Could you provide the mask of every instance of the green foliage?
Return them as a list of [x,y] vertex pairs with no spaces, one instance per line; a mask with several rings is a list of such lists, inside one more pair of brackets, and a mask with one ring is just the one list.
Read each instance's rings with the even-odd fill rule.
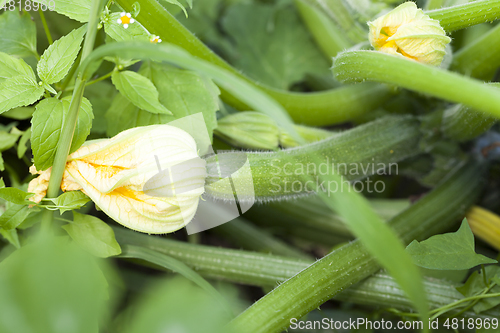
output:
[[13,203],[17,205],[21,205],[34,204],[26,199],[32,196],[32,194],[28,193],[16,188],[10,187],[3,187],[5,188],[0,188],[0,198],[9,202]]
[[62,214],[67,211],[69,211],[83,207],[86,203],[91,200],[83,193],[79,191],[71,191],[62,194],[56,198],[47,199],[54,203],[55,208],[59,209],[61,215]]
[[128,100],[137,107],[146,111],[156,114],[163,114],[172,115],[172,113],[161,104],[158,99],[158,91],[151,81],[147,78],[133,71],[124,71],[120,72],[114,72],[112,76],[112,81],[120,93]]
[[81,214],[73,211],[73,222],[63,226],[73,240],[77,243],[84,249],[95,256],[104,258],[117,255],[121,253],[121,249],[115,238],[113,230],[103,221],[93,216]]
[[[500,267],[496,265],[489,265],[484,270],[478,271],[474,271],[467,280],[464,285],[457,287],[457,290],[466,297],[470,297],[478,295],[484,295],[489,293],[500,294]],[[500,297],[494,297],[492,298],[483,298],[473,305],[473,309],[477,314],[493,308],[500,304]]]
[[[61,100],[54,98],[49,98],[44,100],[38,104],[32,119],[32,130],[31,139],[35,165],[38,170],[46,170],[52,165],[60,136],[61,128],[70,105],[71,97],[66,97]],[[83,98],[75,131],[75,135],[72,143],[71,150],[74,151],[83,143],[90,132],[93,117],[91,104],[87,99]]]
[[86,31],[86,24],[78,29],[74,30],[67,35],[61,38],[48,47],[41,57],[40,61],[38,62],[37,69],[38,74],[44,83],[49,84],[58,82],[66,76],[74,62],[78,54],[84,36]]
[[2,32],[0,36],[0,50],[8,54],[20,57],[25,57],[32,56],[37,54],[36,45],[37,44],[36,37],[36,29],[35,24],[31,19],[29,13],[24,12],[20,14],[17,10],[12,11],[5,11],[0,17],[0,31]]
[[22,106],[26,106],[35,102],[40,98],[44,91],[44,89],[37,83],[33,72],[33,75],[19,75],[6,80],[0,83],[0,113],[2,113],[16,107]]
[[414,262],[419,266],[430,269],[449,270],[462,270],[472,268],[481,264],[487,264],[496,263],[497,261],[475,253],[474,242],[474,236],[465,218],[458,231],[454,233],[443,234],[433,236],[426,240],[421,242],[415,240],[409,244],[406,250],[411,255]]
[[141,68],[139,73],[150,79],[158,91],[160,103],[173,113],[173,115],[159,114],[154,114],[140,109],[128,101],[123,95],[119,94],[115,97],[111,106],[106,115],[108,122],[107,134],[111,136],[116,134],[126,129],[138,126],[166,123],[190,115],[202,112],[210,135],[217,124],[215,113],[219,108],[217,98],[219,94],[219,90],[211,80],[204,78],[195,72],[179,69],[169,65],[153,63],[145,63]]
[[66,16],[72,19],[83,23],[89,21],[90,11],[92,0],[70,1],[72,0],[32,0],[34,1],[43,4],[52,9],[58,13]]
[[106,307],[107,284],[103,274],[94,259],[63,238],[49,238],[36,241],[17,250],[0,264],[0,331],[7,333],[31,332],[72,333],[82,333],[97,332],[99,322],[103,319],[106,312]]
[[195,287],[190,283],[183,279],[178,278],[167,280],[151,287],[130,311],[134,314],[134,320],[129,323],[122,332],[129,333],[158,332],[171,332],[180,328],[185,332],[194,333],[198,332],[215,333],[220,333],[229,332],[224,327],[227,322],[228,318],[223,308],[217,302],[201,289]]
[[31,76],[33,75],[33,71],[25,61],[17,58],[6,53],[0,51],[0,83],[6,80],[14,77],[20,75]]
[[[185,6],[177,0],[161,0],[163,1],[177,6],[182,9],[182,10],[187,18],[188,15]],[[193,7],[192,0],[185,0],[187,1],[190,8],[192,8]]]
[[10,206],[0,217],[0,227],[4,230],[11,230],[16,228],[27,218],[30,213],[28,206],[24,204],[15,204]]
[[253,78],[261,82],[280,89],[287,89],[294,83],[303,80],[306,74],[324,74],[327,70],[329,65],[312,41],[310,36],[300,21],[300,19],[294,10],[287,8],[280,10],[275,10],[272,6],[264,5],[242,5],[238,4],[229,8],[227,13],[223,20],[223,27],[236,43],[237,54],[233,61],[234,65]]
[[116,41],[125,41],[136,40],[149,41],[149,35],[147,31],[137,22],[130,24],[126,30],[122,24],[116,22],[120,17],[120,13],[113,13],[109,15],[104,23],[104,28],[107,35]]

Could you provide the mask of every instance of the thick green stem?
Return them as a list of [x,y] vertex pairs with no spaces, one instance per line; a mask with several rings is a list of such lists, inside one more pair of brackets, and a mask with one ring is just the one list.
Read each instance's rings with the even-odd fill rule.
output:
[[249,250],[268,253],[307,260],[311,259],[310,256],[278,239],[250,223],[240,218],[239,218],[219,226],[212,231],[223,236],[230,242],[244,249]]
[[497,119],[481,112],[476,111],[459,104],[453,106],[445,111],[443,115],[442,126],[442,130],[445,135],[450,138],[457,141],[467,141],[475,138],[489,130],[497,120]]
[[[252,174],[239,173],[232,176],[233,182],[240,187],[237,194],[240,201],[255,199],[264,201],[282,198],[292,198],[320,190],[335,191],[332,184],[319,181],[319,176],[334,173],[344,175],[347,180],[358,180],[374,174],[397,172],[397,162],[418,153],[418,143],[420,138],[419,123],[414,117],[387,117],[355,128],[319,142],[295,148],[274,152],[246,152]],[[233,188],[224,180],[220,180],[218,163],[222,159],[225,168],[237,170],[237,165],[240,161],[240,155],[220,153],[207,159],[207,179],[206,192],[209,196],[226,200],[234,200]],[[320,156],[322,163],[315,163],[311,162],[311,156]],[[375,186],[372,181],[372,192]]]
[[491,80],[500,65],[500,25],[497,26],[491,29],[480,37],[454,54],[453,58],[452,69],[469,76],[483,80]]
[[353,44],[345,35],[344,31],[329,18],[321,9],[317,8],[317,5],[313,4],[306,0],[296,0],[295,3],[303,20],[319,46],[323,52],[329,59],[337,55],[337,53],[353,46]]
[[[192,55],[205,60],[228,71],[256,87],[262,90],[284,107],[295,122],[315,126],[324,126],[351,120],[378,107],[390,98],[391,92],[386,87],[373,84],[357,88],[351,87],[345,87],[324,92],[312,93],[295,93],[276,89],[264,86],[244,76],[213,52],[181,24],[158,3],[154,0],[118,0],[117,2],[125,11],[132,12],[133,4],[137,2],[141,9],[137,19],[149,32],[160,36],[163,41],[180,46]],[[250,110],[248,103],[244,101],[223,89],[222,97],[224,101],[240,110]]]
[[[290,278],[313,263],[311,260],[307,261],[240,250],[225,249],[201,245],[194,245],[183,242],[175,241],[156,236],[149,236],[119,227],[114,227],[116,237],[122,246],[132,245],[144,247],[173,257],[184,262],[188,266],[194,269],[203,276],[220,279],[257,286],[272,287]],[[335,296],[334,299],[376,308],[394,308],[400,311],[412,311],[412,305],[402,290],[393,278],[384,272],[379,272],[354,285]],[[432,310],[463,299],[462,295],[455,289],[456,286],[448,281],[428,278],[424,278],[423,282],[427,293],[430,306]],[[471,311],[464,313],[465,317],[500,317],[499,310],[494,309],[478,315]],[[259,274],[259,278],[255,280],[256,272]],[[457,310],[450,312],[454,314]]]
[[[269,228],[273,230],[281,231],[286,234],[295,236],[332,246],[342,241],[352,240],[353,237],[351,232],[345,224],[345,220],[327,206],[315,195],[295,200],[292,205],[288,202],[280,202],[272,203],[263,206],[258,209],[249,211],[244,215],[263,228]],[[384,220],[388,220],[398,214],[410,205],[409,200],[384,200],[378,199],[369,201],[375,212]]]
[[[79,76],[75,84],[75,89],[70,104],[69,110],[61,130],[61,134],[54,160],[47,194],[48,198],[56,197],[59,191],[67,159],[70,149],[83,94],[85,83]],[[82,51],[82,60],[84,60],[93,50],[100,14],[102,7],[103,0],[94,0],[91,7],[90,16],[87,33]]]
[[[279,286],[255,303],[243,313],[234,320],[230,326],[237,332],[279,332],[288,326],[292,318],[299,318],[350,286],[364,279],[377,271],[380,265],[368,254],[359,241],[355,241],[333,252],[302,271]],[[477,197],[482,187],[481,176],[482,169],[473,163],[458,169],[439,186],[425,197],[390,221],[391,225],[405,243],[409,243],[414,239],[422,239],[448,228],[459,218],[463,216],[465,209],[471,205]]]
[[485,0],[483,1],[477,1],[451,7],[450,7],[429,11],[425,12],[432,18],[440,21],[440,24],[446,32],[451,32],[457,30],[466,28],[480,23],[491,22],[500,18],[500,2],[497,0]]
[[353,51],[342,53],[334,59],[333,72],[337,79],[343,82],[374,81],[392,84],[418,92],[427,94],[453,102],[460,103],[483,112],[489,113],[496,117],[500,117],[500,95],[497,88],[486,85],[483,82],[435,67],[430,66],[402,57],[374,51]]

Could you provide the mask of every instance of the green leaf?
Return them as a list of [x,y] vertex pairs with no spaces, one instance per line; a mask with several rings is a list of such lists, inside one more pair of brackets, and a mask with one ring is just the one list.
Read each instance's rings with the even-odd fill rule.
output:
[[[490,285],[494,282],[496,283],[500,277],[500,267],[496,265],[490,265],[485,267],[486,277],[484,277],[482,271],[474,271],[469,277],[463,286],[455,288],[465,297],[469,297],[481,294],[489,288],[485,284],[485,279]],[[473,310],[478,313],[488,310],[500,304],[500,297],[494,297],[490,298],[483,298],[473,306]],[[488,293],[500,293],[500,285],[495,285]]]
[[[413,263],[410,256],[404,249],[403,244],[392,229],[375,213],[366,199],[347,184],[348,188],[344,188],[345,184],[343,178],[335,173],[320,175],[319,181],[328,184],[334,183],[340,191],[318,191],[320,198],[333,210],[343,217],[348,227],[366,249],[395,279],[419,312],[425,332],[427,327],[429,306],[427,301],[420,271]],[[313,161],[320,165],[321,159],[313,155]]]
[[26,12],[19,13],[17,9],[13,11],[5,11],[0,17],[0,50],[8,54],[20,57],[32,56],[37,54],[36,47],[36,29],[35,22],[31,20],[30,14]]
[[20,135],[15,133],[0,132],[0,152],[2,152],[13,147],[17,141]]
[[31,136],[31,127],[30,127],[23,133],[19,141],[17,151],[18,158],[21,159],[25,154],[28,148],[27,145],[27,143]]
[[113,13],[109,15],[104,23],[104,27],[106,34],[116,41],[127,41],[136,40],[149,41],[149,34],[146,29],[141,26],[137,21],[129,25],[126,30],[123,25],[117,22],[121,15],[120,13]]
[[[67,238],[55,237],[25,245],[13,253],[0,264],[0,331],[7,333],[27,332],[78,333],[97,332],[99,326],[104,320],[106,309],[107,282],[95,259],[74,245]],[[99,262],[101,266],[106,262]]]
[[21,106],[26,106],[35,102],[42,96],[44,89],[40,86],[38,84],[34,78],[26,75],[19,75],[6,80],[0,83],[0,114],[13,108]]
[[78,213],[73,210],[74,221],[61,227],[66,230],[72,239],[90,253],[98,257],[104,258],[121,254],[121,249],[115,238],[113,230],[103,221],[93,216]]
[[187,332],[192,333],[196,332],[211,333],[227,333],[230,331],[224,327],[231,318],[224,310],[225,309],[205,292],[184,279],[177,277],[172,279],[166,279],[152,286],[144,294],[137,304],[129,309],[133,315],[129,323],[124,326],[123,333],[166,332]]
[[5,230],[9,230],[14,229],[22,223],[26,219],[29,214],[29,209],[27,205],[11,205],[0,217],[0,227]]
[[76,58],[80,49],[83,38],[86,32],[87,24],[77,29],[74,30],[67,35],[62,37],[56,41],[46,49],[37,65],[38,74],[44,83],[51,84],[58,82],[64,78],[68,73]]
[[19,239],[18,234],[16,229],[12,229],[8,230],[0,229],[0,234],[11,244],[16,248],[19,249],[21,246]]
[[[177,0],[161,0],[166,2],[177,6],[181,8],[184,13],[187,18],[188,16],[187,12],[184,6]],[[188,3],[191,8],[192,8],[192,0],[188,0]]]
[[288,8],[277,11],[273,6],[256,4],[236,4],[229,8],[222,22],[224,29],[235,41],[237,54],[233,58],[232,63],[252,78],[276,88],[287,89],[293,84],[304,79],[306,74],[323,74],[328,71],[329,65],[312,40],[294,9]]
[[414,262],[419,266],[430,269],[451,270],[460,270],[472,268],[481,264],[486,264],[497,263],[497,261],[476,253],[474,247],[474,236],[465,218],[461,226],[457,232],[438,235],[433,236],[421,242],[415,240],[406,248],[407,252],[411,255]]
[[[92,125],[92,121],[94,117],[91,103],[88,99],[82,98],[80,109],[76,126],[70,150],[70,154],[75,151],[85,142],[87,138],[90,133]],[[61,99],[64,104],[64,111],[66,115],[69,110],[71,100],[70,96]]]
[[31,77],[35,79],[34,73],[31,67],[23,60],[15,57],[3,52],[0,52],[0,83],[6,80],[14,77],[19,75],[23,75]]
[[137,107],[155,114],[165,114],[172,115],[172,113],[160,103],[157,89],[149,79],[133,71],[124,71],[120,72],[114,72],[112,76],[112,81],[120,93]]
[[61,214],[65,213],[64,212],[83,207],[86,203],[90,201],[89,197],[80,191],[70,191],[62,194],[56,198],[48,199],[51,201],[59,208]]
[[77,21],[84,23],[89,21],[91,4],[92,4],[92,0],[81,0],[77,1],[67,0],[32,0],[38,3],[46,5],[49,9],[66,16]]
[[92,105],[93,111],[95,118],[92,125],[91,133],[98,133],[102,134],[106,133],[107,125],[107,121],[105,117],[105,113],[110,107],[114,97],[117,92],[114,86],[108,81],[101,81],[94,84],[87,86],[84,95],[88,98]]
[[13,109],[12,109],[3,113],[2,116],[5,117],[17,120],[23,120],[31,118],[32,115],[35,109],[34,107],[18,107]]
[[157,124],[164,124],[177,119],[190,115],[202,112],[210,136],[212,136],[213,130],[217,125],[216,112],[219,108],[218,101],[219,90],[211,80],[205,79],[195,72],[179,69],[169,65],[153,63],[144,63],[139,73],[147,77],[151,78],[159,93],[159,100],[167,109],[172,111],[173,115],[154,114],[141,110],[130,103],[120,94],[117,95],[106,115],[108,122],[108,127],[107,134],[111,136],[129,128]]
[[18,205],[26,205],[33,204],[33,202],[26,200],[33,195],[33,194],[25,192],[19,189],[12,187],[3,187],[5,188],[0,188],[0,198]]
[[[35,165],[38,170],[45,170],[52,166],[53,161],[60,136],[61,128],[69,108],[71,97],[69,96],[60,100],[53,98],[44,99],[36,107],[35,112],[31,121],[32,127],[31,141]],[[90,132],[91,122],[93,116],[90,102],[83,97],[73,141],[71,148],[72,151],[76,150],[85,140]]]

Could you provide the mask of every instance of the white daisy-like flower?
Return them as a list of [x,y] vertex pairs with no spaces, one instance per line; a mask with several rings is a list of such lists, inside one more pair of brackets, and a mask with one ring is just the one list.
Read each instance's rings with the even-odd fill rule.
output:
[[133,24],[135,21],[136,20],[132,18],[130,13],[123,12],[120,14],[120,18],[117,21],[118,24],[122,24],[125,29],[129,28],[129,24]]
[[155,44],[159,43],[163,42],[162,41],[159,36],[155,35],[151,35],[150,38],[150,42]]

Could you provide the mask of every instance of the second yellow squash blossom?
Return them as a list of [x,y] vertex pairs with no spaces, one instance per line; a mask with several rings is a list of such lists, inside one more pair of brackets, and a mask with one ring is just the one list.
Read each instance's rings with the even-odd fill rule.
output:
[[440,25],[439,21],[432,19],[427,15],[412,2],[405,2],[386,14],[373,21],[368,23],[370,29],[369,36],[370,43],[376,50],[387,53],[406,57],[430,65],[439,66],[441,63],[445,54],[445,47],[451,40]]
[[[198,157],[196,142],[187,132],[169,125],[154,125],[135,128],[123,132],[110,139],[90,141],[68,157],[61,187],[63,191],[80,190],[90,197],[100,209],[116,221],[129,228],[146,233],[167,233],[180,229],[192,220],[196,212],[199,200],[204,191],[206,172],[206,162]],[[39,202],[46,195],[51,168],[40,173],[33,166],[30,172],[41,174],[30,182],[28,191],[34,193],[32,201]],[[177,169],[176,174],[171,173],[172,168]]]

